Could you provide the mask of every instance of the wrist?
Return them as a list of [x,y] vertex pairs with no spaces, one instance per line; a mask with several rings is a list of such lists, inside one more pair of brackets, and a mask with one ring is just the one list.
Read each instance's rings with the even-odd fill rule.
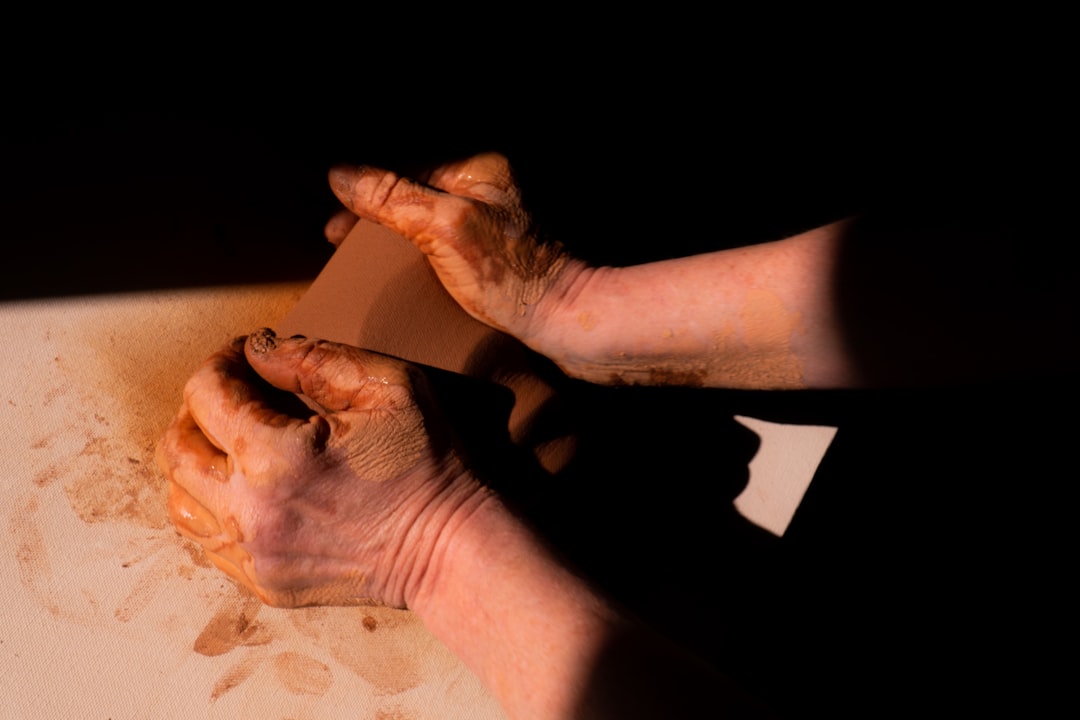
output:
[[483,564],[484,546],[487,541],[495,542],[502,533],[503,514],[507,512],[498,499],[487,488],[481,487],[455,506],[453,513],[443,522],[439,533],[431,544],[427,562],[413,574],[406,593],[408,608],[423,618],[431,616],[435,608],[445,607],[457,588],[454,581],[464,568],[472,568]]
[[681,718],[707,705],[732,708],[734,717],[756,716],[739,706],[746,697],[716,670],[641,624],[622,616],[581,579],[553,557],[542,542],[493,495],[485,495],[469,514],[460,516],[456,532],[447,534],[411,606],[432,633],[471,668],[511,717],[569,718],[574,717],[658,717],[669,709]]
[[415,610],[429,593],[427,589],[439,575],[439,568],[445,562],[446,548],[471,516],[486,500],[489,492],[470,474],[458,466],[445,472],[441,480],[426,479],[425,486],[437,488],[434,492],[423,493],[413,497],[408,503],[416,510],[406,513],[404,502],[394,510],[402,529],[397,535],[396,547],[386,547],[385,557],[393,558],[394,568],[378,574],[391,580],[383,597],[394,598],[400,606]]
[[488,494],[444,539],[410,606],[437,638],[459,657],[491,691],[511,717],[569,717],[586,692],[592,668],[599,653],[623,621],[581,579],[556,560],[543,542],[495,496]]
[[588,266],[579,261],[571,261],[545,295],[522,341],[533,350],[555,362],[562,370],[572,377],[581,377],[585,368],[595,365],[594,358],[603,351],[597,342],[595,308],[603,302],[605,290],[619,273],[617,268]]

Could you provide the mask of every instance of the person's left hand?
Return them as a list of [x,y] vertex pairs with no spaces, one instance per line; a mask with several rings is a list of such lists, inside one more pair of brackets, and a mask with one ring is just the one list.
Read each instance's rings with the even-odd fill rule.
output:
[[[411,179],[384,168],[339,166],[329,172],[331,188],[347,210],[334,215],[323,230],[329,240],[338,245],[360,217],[400,234],[424,254],[443,286],[463,310],[478,321],[514,337],[549,358],[548,345],[564,335],[561,309],[595,270],[569,254],[560,242],[543,236],[525,204],[522,191],[505,155],[490,152],[440,165]],[[570,322],[576,324],[581,321],[575,316]]]
[[421,369],[402,360],[344,345],[303,338],[280,339],[266,329],[214,353],[186,383],[182,408],[158,444],[157,463],[170,482],[169,513],[179,533],[199,543],[215,565],[274,606],[381,604],[404,608],[437,559],[435,548],[449,537],[458,520],[483,503],[487,493],[462,465],[442,425]]

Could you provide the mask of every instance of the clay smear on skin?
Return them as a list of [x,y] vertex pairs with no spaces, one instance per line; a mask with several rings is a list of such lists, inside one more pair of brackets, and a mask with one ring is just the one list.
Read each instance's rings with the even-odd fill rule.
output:
[[[737,364],[726,363],[725,374],[731,377],[733,384],[746,387],[805,388],[804,365],[792,349],[792,336],[805,333],[801,313],[789,313],[776,293],[761,289],[750,289],[739,315],[743,331],[743,340],[736,340],[729,331],[715,338],[714,345],[716,357],[745,354],[745,347],[776,348],[761,356],[751,356]],[[742,346],[733,350],[735,342]]]
[[[778,296],[768,290],[750,289],[739,313],[739,324],[742,329],[741,335],[732,324],[726,325],[720,332],[714,333],[708,359],[703,366],[688,366],[683,373],[689,378],[702,379],[696,385],[719,381],[722,386],[753,388],[778,388],[795,389],[805,387],[804,365],[792,348],[793,335],[804,333],[800,313],[789,313]],[[748,352],[749,347],[762,348],[760,352]],[[671,379],[678,380],[678,376],[671,370]]]
[[[804,365],[792,347],[792,337],[805,332],[800,313],[789,313],[778,296],[768,290],[750,289],[738,316],[741,333],[733,322],[714,334],[707,356],[686,357],[686,351],[658,359],[635,362],[626,352],[618,353],[605,367],[608,373],[607,382],[616,385],[632,382],[632,378],[645,376],[647,384],[695,387],[715,385],[728,387],[797,389],[805,387]],[[662,342],[684,338],[686,331],[667,328],[661,334]],[[763,348],[760,352],[748,353],[750,347]]]

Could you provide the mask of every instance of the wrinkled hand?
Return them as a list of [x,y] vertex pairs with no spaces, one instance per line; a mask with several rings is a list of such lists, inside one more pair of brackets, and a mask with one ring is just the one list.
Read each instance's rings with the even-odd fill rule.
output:
[[484,490],[465,471],[450,445],[438,437],[437,411],[426,392],[424,375],[416,367],[398,359],[339,344],[302,338],[279,339],[269,330],[262,330],[213,354],[186,383],[183,406],[159,443],[156,462],[170,481],[169,513],[179,533],[201,544],[216,566],[256,593],[265,603],[276,606],[383,604],[404,608],[458,519],[483,502]]
[[330,187],[349,211],[332,217],[324,231],[330,242],[339,242],[350,229],[355,215],[380,224],[406,237],[425,254],[448,292],[472,317],[535,347],[545,319],[553,314],[562,292],[585,267],[569,256],[560,245],[541,240],[523,204],[520,192],[505,156],[489,153],[438,167],[423,178],[407,179],[387,170],[370,167],[336,168],[330,172]]

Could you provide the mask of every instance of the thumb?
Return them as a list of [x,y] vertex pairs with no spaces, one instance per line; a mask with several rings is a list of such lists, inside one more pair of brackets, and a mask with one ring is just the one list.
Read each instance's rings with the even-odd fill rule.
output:
[[[298,336],[280,339],[271,328],[263,328],[249,335],[244,348],[245,355],[253,369],[270,384],[282,390],[303,395],[329,411],[368,410],[378,407],[399,407],[408,403],[413,387],[412,365],[400,359],[348,345]],[[401,390],[408,391],[404,397]]]
[[329,171],[329,182],[332,190],[345,207],[361,218],[380,224],[402,235],[415,243],[432,227],[440,204],[462,202],[462,199],[427,186],[388,170],[366,166],[336,166]]

